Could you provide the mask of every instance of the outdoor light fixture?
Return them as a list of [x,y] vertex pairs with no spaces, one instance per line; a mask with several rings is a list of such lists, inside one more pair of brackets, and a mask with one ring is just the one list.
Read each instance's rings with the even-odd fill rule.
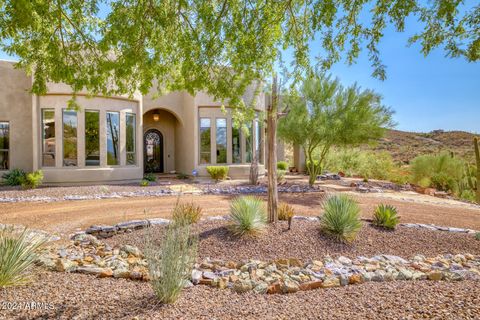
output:
[[153,120],[156,122],[158,122],[160,118],[160,115],[158,113],[154,113],[153,116]]

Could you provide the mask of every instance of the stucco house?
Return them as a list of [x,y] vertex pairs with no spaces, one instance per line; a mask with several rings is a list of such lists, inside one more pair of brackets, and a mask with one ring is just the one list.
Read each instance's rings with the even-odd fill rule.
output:
[[[195,171],[200,176],[207,176],[206,167],[210,165],[225,165],[229,167],[229,175],[234,178],[247,176],[254,152],[258,151],[260,160],[259,171],[264,174],[264,130],[260,121],[254,120],[249,126],[251,135],[244,135],[242,131],[232,126],[231,113],[227,105],[225,114],[221,109],[221,103],[203,93],[193,96],[185,92],[174,92],[155,99],[153,91],[145,96],[138,94],[131,98],[125,96],[89,97],[83,93],[76,94],[81,110],[77,111],[67,109],[67,102],[73,93],[66,84],[49,83],[47,95],[38,96],[31,93],[32,78],[23,71],[14,68],[14,62],[0,60],[0,174],[14,168],[20,168],[26,171],[43,170],[45,183],[95,183],[137,180],[142,179],[145,172],[191,174]],[[254,107],[259,113],[265,110],[265,96],[262,94],[255,96],[253,87],[245,93],[244,100],[249,103],[255,98]]]

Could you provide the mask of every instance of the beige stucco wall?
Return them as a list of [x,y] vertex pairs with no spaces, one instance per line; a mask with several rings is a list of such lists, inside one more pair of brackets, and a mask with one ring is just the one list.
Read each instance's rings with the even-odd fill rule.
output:
[[[0,121],[8,121],[10,125],[10,139],[9,164],[11,169],[18,168],[28,171],[32,171],[33,167],[33,150],[32,127],[32,96],[29,92],[32,83],[31,78],[22,71],[14,68],[14,63],[7,61],[0,61]],[[0,180],[2,173],[0,170]]]

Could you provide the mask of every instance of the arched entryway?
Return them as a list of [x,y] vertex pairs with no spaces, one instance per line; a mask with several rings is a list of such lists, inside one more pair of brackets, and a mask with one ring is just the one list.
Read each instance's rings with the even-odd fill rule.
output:
[[145,132],[144,137],[144,164],[145,172],[162,173],[164,172],[164,139],[162,134],[159,130],[155,129],[150,129]]

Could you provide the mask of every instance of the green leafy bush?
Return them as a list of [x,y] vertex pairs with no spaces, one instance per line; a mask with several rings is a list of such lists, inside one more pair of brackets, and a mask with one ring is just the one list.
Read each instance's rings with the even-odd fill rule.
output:
[[139,185],[143,187],[149,186],[150,182],[149,180],[144,179],[140,181]]
[[360,209],[355,200],[346,195],[335,195],[327,199],[324,206],[324,213],[320,218],[321,230],[340,241],[349,243],[355,239],[356,235],[362,226],[360,219]]
[[232,222],[230,229],[234,234],[239,235],[249,234],[253,235],[263,230],[266,226],[267,218],[264,204],[261,199],[254,196],[243,196],[234,199],[230,205],[230,218]]
[[388,229],[395,229],[395,228],[399,221],[399,218],[397,210],[394,206],[381,204],[375,209],[373,221],[374,225]]
[[284,161],[281,161],[277,162],[277,169],[280,170],[287,171],[288,169],[288,163]]
[[479,241],[480,241],[480,232],[477,232],[475,235],[475,239]]
[[412,181],[413,183],[425,188],[428,187],[433,187],[445,191],[450,191],[457,195],[460,187],[459,185],[463,179],[465,164],[463,160],[453,156],[447,152],[443,152],[437,155],[424,155],[414,158],[411,163]]
[[47,240],[45,237],[31,235],[27,229],[20,231],[16,230],[11,226],[4,226],[0,228],[0,287],[5,287],[18,285],[22,285],[30,281],[30,271],[38,256],[36,252]]
[[24,179],[22,180],[21,185],[24,189],[32,189],[36,188],[42,184],[44,176],[42,170],[38,170],[30,173],[27,173]]
[[20,169],[13,169],[2,175],[3,180],[4,184],[11,186],[17,186],[21,185],[24,180],[26,176],[26,174],[24,170]]
[[227,178],[229,169],[227,166],[207,166],[206,171],[207,169],[207,171],[211,177],[213,179],[217,181],[221,180],[225,180]]
[[174,222],[180,225],[188,225],[196,223],[199,221],[202,215],[202,208],[196,205],[192,202],[188,203],[184,203],[180,204],[178,202],[174,209],[172,218]]
[[151,182],[155,182],[156,180],[156,175],[152,173],[148,173],[144,175],[143,180],[145,180]]
[[172,303],[176,301],[190,277],[197,253],[197,238],[193,236],[189,225],[179,225],[172,223],[167,228],[166,233],[160,244],[154,240],[148,227],[146,233],[144,254],[148,264],[150,282],[153,288],[155,294],[162,303]]
[[278,219],[280,220],[287,221],[292,219],[295,214],[293,207],[286,203],[283,202],[279,204],[278,211]]

